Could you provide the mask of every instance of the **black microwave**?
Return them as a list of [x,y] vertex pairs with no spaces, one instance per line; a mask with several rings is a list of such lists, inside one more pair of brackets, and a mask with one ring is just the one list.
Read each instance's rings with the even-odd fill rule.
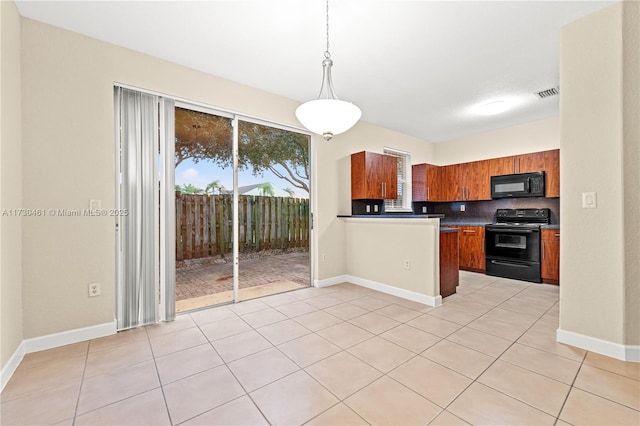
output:
[[545,171],[534,172],[496,176],[491,176],[490,180],[491,186],[491,195],[492,199],[525,197],[545,197]]

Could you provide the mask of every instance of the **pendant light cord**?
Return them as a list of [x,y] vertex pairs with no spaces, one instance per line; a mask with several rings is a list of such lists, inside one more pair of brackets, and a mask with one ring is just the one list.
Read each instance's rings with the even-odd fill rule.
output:
[[324,53],[325,58],[330,58],[329,45],[329,2],[330,1],[326,0],[326,48],[325,55]]

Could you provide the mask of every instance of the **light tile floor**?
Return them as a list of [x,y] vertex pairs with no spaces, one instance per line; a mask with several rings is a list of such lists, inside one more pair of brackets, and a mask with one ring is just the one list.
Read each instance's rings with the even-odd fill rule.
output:
[[462,272],[457,294],[446,299],[442,307],[433,308],[349,284],[301,290],[179,316],[176,321],[120,333],[116,335],[27,355],[1,395],[0,424],[111,425],[250,425],[273,424],[350,425],[559,424],[640,424],[640,364],[622,362],[555,342],[558,321],[558,288]]

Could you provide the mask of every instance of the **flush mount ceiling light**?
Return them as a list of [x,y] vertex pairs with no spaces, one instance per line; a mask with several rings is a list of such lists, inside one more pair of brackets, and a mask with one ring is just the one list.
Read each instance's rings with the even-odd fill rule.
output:
[[495,115],[506,111],[513,106],[512,102],[509,102],[502,100],[498,101],[494,101],[481,105],[477,110],[480,115]]
[[361,110],[352,103],[340,100],[335,93],[333,86],[331,74],[331,70],[333,63],[329,51],[329,5],[327,0],[326,5],[326,50],[324,54],[325,59],[322,61],[323,71],[323,77],[322,84],[318,98],[315,100],[306,102],[297,108],[296,112],[296,116],[303,126],[314,133],[321,135],[328,141],[335,135],[342,133],[350,129],[361,118]]

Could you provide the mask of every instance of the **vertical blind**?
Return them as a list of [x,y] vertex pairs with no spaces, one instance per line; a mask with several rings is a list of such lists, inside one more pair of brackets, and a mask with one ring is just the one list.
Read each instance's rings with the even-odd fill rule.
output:
[[[173,131],[173,102],[156,96],[123,88],[115,87],[115,115],[117,158],[117,209],[128,213],[117,217],[117,256],[116,311],[117,327],[121,330],[156,322],[160,319],[173,319],[175,315],[174,291],[175,281],[169,276],[175,267],[174,259],[167,255],[166,226],[161,229],[161,216],[172,210],[165,195],[163,199],[164,208],[160,208],[161,186],[166,190],[167,182],[167,162],[160,162],[163,153],[166,159],[167,146],[172,144],[174,140],[170,136]],[[164,287],[160,288],[161,270]],[[160,245],[162,233],[164,245]],[[164,146],[161,151],[161,139]],[[166,225],[166,217],[162,222]]]

